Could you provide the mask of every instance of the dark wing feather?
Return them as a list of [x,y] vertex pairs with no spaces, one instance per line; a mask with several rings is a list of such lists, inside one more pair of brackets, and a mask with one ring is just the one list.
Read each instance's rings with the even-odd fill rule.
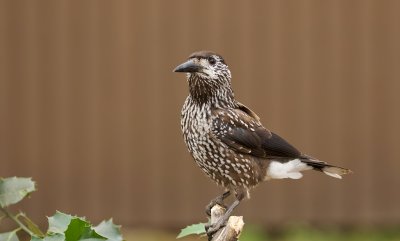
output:
[[243,104],[238,102],[237,101],[238,107],[238,109],[244,112],[251,117],[256,121],[259,122],[260,120],[260,119],[256,113],[254,112],[249,108]]
[[290,144],[285,140],[273,132],[272,135],[268,140],[264,141],[262,147],[266,150],[267,150],[269,156],[280,157],[285,157],[296,158],[301,157],[301,153],[293,146]]
[[212,112],[214,117],[212,125],[213,129],[212,131],[214,138],[217,138],[231,148],[241,153],[250,154],[254,156],[268,158],[296,158],[301,156],[300,152],[282,138],[263,127],[259,121],[258,116],[244,105],[240,105],[238,109],[230,109],[226,110],[222,109],[216,109]]

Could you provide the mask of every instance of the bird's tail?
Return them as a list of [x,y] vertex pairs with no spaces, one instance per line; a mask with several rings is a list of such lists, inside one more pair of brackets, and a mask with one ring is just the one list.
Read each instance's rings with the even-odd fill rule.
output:
[[332,177],[342,179],[342,175],[348,174],[353,172],[350,169],[344,168],[337,166],[331,165],[325,162],[320,161],[309,157],[308,156],[303,159],[301,159],[301,161],[311,167],[315,170],[320,171]]

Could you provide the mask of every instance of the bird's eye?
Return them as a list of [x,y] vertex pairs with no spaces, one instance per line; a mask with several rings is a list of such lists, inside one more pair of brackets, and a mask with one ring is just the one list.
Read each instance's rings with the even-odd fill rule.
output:
[[212,57],[210,57],[209,56],[208,61],[211,65],[215,65],[216,63],[216,59]]

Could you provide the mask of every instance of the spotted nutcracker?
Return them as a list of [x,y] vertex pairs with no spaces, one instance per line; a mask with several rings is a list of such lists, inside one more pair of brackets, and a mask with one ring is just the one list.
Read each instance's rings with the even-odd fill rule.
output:
[[219,185],[223,186],[226,191],[220,196],[211,201],[206,210],[209,215],[211,207],[218,203],[222,205],[224,199],[233,193],[236,197],[234,202],[229,207],[223,218],[213,226],[208,228],[208,233],[213,233],[223,226],[236,206],[245,198],[249,198],[249,190],[262,181],[285,178],[298,179],[302,177],[302,171],[309,170],[316,170],[336,178],[351,172],[350,170],[323,162],[302,153],[278,135],[268,130],[261,124],[260,119],[253,111],[236,100],[231,85],[231,73],[224,59],[218,54],[208,51],[200,51],[192,54],[186,62],[176,67],[173,72],[183,72],[187,73],[189,88],[189,95],[184,104],[181,115],[181,126],[185,143],[198,166]]

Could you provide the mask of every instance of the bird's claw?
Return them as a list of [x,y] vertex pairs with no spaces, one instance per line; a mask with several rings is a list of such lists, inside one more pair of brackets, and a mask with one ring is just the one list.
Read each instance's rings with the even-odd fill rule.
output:
[[205,211],[207,216],[210,217],[211,217],[211,210],[212,206],[211,208],[209,205],[207,206]]
[[223,203],[222,197],[221,199],[216,199],[211,201],[206,207],[205,211],[208,217],[211,217],[211,210],[216,204],[217,206],[217,204],[225,209],[226,209],[226,207]]
[[209,240],[211,240],[214,234],[222,228],[226,226],[226,223],[221,220],[213,224],[207,224],[205,228],[206,230],[207,235]]

